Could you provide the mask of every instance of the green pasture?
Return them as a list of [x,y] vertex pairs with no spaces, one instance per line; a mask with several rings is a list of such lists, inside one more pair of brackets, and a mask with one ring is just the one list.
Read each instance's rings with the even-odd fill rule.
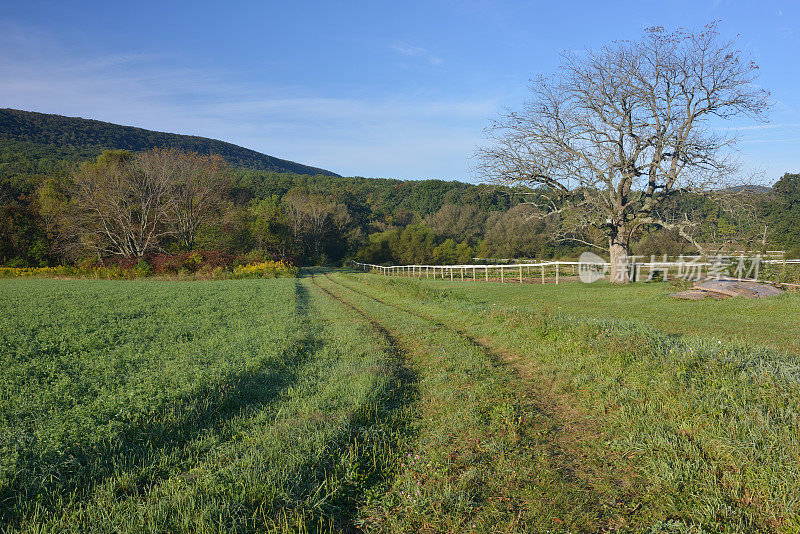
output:
[[800,361],[798,357],[798,294],[769,299],[686,302],[671,299],[669,284],[606,285],[457,282],[393,278],[345,271],[307,270],[297,279],[183,281],[0,280],[0,532],[276,532],[280,531],[473,532],[791,532],[800,529]]
[[772,347],[800,354],[800,293],[765,299],[739,299],[691,301],[673,299],[668,296],[678,291],[671,284],[662,282],[642,282],[621,286],[615,286],[605,282],[586,284],[575,281],[541,284],[528,284],[487,282],[424,280],[431,287],[457,291],[460,296],[482,305],[491,305],[528,311],[595,320],[611,320],[648,325],[668,334],[688,335],[727,341],[739,341]]

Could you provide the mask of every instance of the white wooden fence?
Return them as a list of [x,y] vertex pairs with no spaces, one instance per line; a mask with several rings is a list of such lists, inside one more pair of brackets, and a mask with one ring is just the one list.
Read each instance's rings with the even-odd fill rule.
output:
[[[523,283],[532,278],[541,279],[541,283],[546,283],[546,279],[553,279],[557,285],[561,276],[578,276],[580,262],[572,261],[551,261],[535,263],[440,265],[417,264],[385,266],[352,261],[355,267],[365,271],[390,276],[400,276],[437,279],[485,281],[494,280]],[[668,272],[674,269],[682,270],[703,268],[718,264],[700,261],[701,257],[687,257],[690,261],[636,262],[634,271],[639,278],[643,272]],[[800,263],[800,259],[793,260],[779,259],[761,259],[762,263],[791,265]],[[585,268],[609,269],[609,262],[591,264],[583,264]]]
[[[385,266],[361,263],[353,261],[356,267],[368,272],[375,272],[389,276],[402,276],[437,279],[485,281],[492,279],[499,278],[501,282],[510,281],[517,281],[521,283],[532,276],[541,276],[542,283],[545,283],[546,275],[554,272],[555,280],[557,284],[561,275],[566,274],[577,275],[579,262],[555,261],[550,262],[509,264],[503,265],[495,264],[435,265],[422,265],[418,264],[408,265]],[[601,267],[605,267],[609,264],[596,264]]]
[[[389,276],[399,276],[438,279],[484,281],[495,280],[521,283],[532,278],[541,279],[541,283],[545,283],[548,278],[553,279],[557,285],[563,275],[578,276],[580,264],[588,268],[608,269],[611,265],[607,262],[603,263],[583,264],[575,261],[552,261],[535,263],[501,264],[427,265],[418,264],[386,266],[363,263],[353,261],[354,266],[362,270]],[[674,268],[692,268],[697,269],[713,265],[700,260],[693,262],[635,262],[635,272],[640,275],[643,271],[664,273]]]
[[767,260],[762,260],[763,263],[774,264],[793,265],[800,264],[800,259],[769,259]]

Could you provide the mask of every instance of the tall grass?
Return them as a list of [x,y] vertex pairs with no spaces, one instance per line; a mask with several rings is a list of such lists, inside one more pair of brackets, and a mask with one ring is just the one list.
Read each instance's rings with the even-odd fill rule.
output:
[[[707,335],[711,322],[697,318],[699,337],[663,331],[653,319],[637,322],[606,319],[597,310],[580,316],[580,307],[543,307],[525,286],[439,282],[318,271],[296,279],[225,280],[214,284],[124,281],[0,280],[0,531],[91,532],[152,531],[187,532],[337,531],[420,532],[561,532],[626,530],[656,532],[793,531],[800,529],[799,358],[791,351],[767,347],[757,325],[741,327],[741,341]],[[650,313],[675,311],[677,304],[662,292],[648,296]],[[696,314],[710,309],[744,313],[751,303],[701,306]],[[605,307],[619,288],[599,288],[593,293]],[[581,295],[575,288],[536,286],[536,291]],[[689,333],[690,314],[684,309],[682,323]],[[775,304],[791,310],[791,296]],[[754,319],[770,325],[771,316]]]
[[[800,440],[797,429],[800,412],[800,358],[791,353],[727,340],[667,335],[650,326],[545,312],[530,306],[508,306],[500,298],[488,303],[472,298],[465,287],[449,289],[409,280],[351,275],[342,280],[380,299],[425,314],[452,328],[484,340],[498,350],[518,357],[517,366],[529,371],[529,376],[570,409],[577,409],[601,424],[603,439],[584,443],[584,453],[590,457],[610,459],[608,471],[621,470],[615,484],[630,475],[632,485],[625,498],[627,507],[650,508],[651,518],[673,519],[688,528],[716,531],[796,531],[800,526]],[[674,304],[665,296],[665,310]],[[595,473],[599,486],[603,475]]]
[[410,364],[418,374],[415,429],[417,437],[403,459],[397,477],[386,493],[362,509],[362,523],[366,530],[394,532],[489,532],[595,530],[603,523],[605,497],[579,481],[569,479],[569,466],[557,444],[552,441],[551,424],[535,400],[508,369],[495,365],[484,349],[452,331],[427,320],[376,301],[342,284],[338,277],[321,278],[318,283],[357,306],[391,331],[407,355]]
[[344,528],[353,523],[356,507],[369,487],[383,483],[390,470],[404,415],[397,383],[397,363],[368,325],[357,321],[340,324],[342,306],[291,280],[236,281],[206,284],[68,282],[42,280],[2,282],[0,398],[2,522],[6,531],[116,531],[147,530],[209,532],[239,530],[307,529],[313,531]]

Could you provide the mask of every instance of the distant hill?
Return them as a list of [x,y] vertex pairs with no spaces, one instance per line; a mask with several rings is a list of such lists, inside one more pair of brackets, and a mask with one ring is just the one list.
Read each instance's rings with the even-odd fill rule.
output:
[[62,160],[67,159],[81,160],[93,157],[108,149],[123,149],[133,151],[141,151],[163,146],[180,148],[201,153],[214,153],[220,155],[232,166],[257,170],[276,172],[287,172],[306,175],[338,175],[330,171],[270,156],[226,142],[208,138],[155,131],[94,120],[10,109],[0,109],[0,153],[23,153],[30,159]]

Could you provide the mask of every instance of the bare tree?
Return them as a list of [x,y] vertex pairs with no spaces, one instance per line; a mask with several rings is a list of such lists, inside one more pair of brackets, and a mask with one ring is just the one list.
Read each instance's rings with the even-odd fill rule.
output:
[[170,192],[173,210],[171,218],[175,233],[181,244],[187,250],[192,250],[195,245],[195,239],[199,228],[207,222],[216,209],[222,204],[222,200],[229,183],[225,162],[220,156],[211,154],[207,156],[174,148],[163,148],[144,153],[140,158],[142,167],[155,170],[160,169],[174,175]]
[[124,151],[110,151],[103,154],[95,161],[80,165],[73,174],[69,184],[61,185],[51,181],[39,188],[39,199],[50,231],[56,230],[62,254],[71,259],[90,249],[100,258],[109,255],[142,257],[161,248],[166,239],[177,238],[186,249],[193,248],[198,229],[223,202],[222,197],[229,182],[224,160],[216,156],[205,156],[172,148],[157,148],[137,155]]
[[486,130],[491,144],[478,150],[478,173],[493,183],[533,186],[537,199],[533,201],[561,222],[562,238],[598,245],[585,234],[594,231],[602,235],[610,252],[612,281],[628,282],[626,265],[633,234],[643,227],[654,226],[675,230],[688,237],[689,219],[661,220],[658,209],[666,200],[686,192],[704,193],[720,186],[737,168],[729,153],[737,138],[713,127],[717,120],[743,115],[762,121],[769,107],[769,93],[755,85],[757,66],[736,49],[733,41],[721,40],[714,22],[698,33],[681,30],[668,34],[663,28],[650,28],[640,40],[615,42],[596,51],[563,54],[559,72],[551,77],[540,77],[530,83],[532,95],[520,112],[509,111]]
[[349,215],[346,211],[346,206],[334,203],[324,196],[313,193],[307,193],[298,189],[292,189],[283,199],[284,209],[291,223],[296,242],[301,243],[305,240],[309,240],[308,247],[309,251],[315,256],[319,256],[322,251],[322,238],[333,219],[333,224],[341,224]]
[[95,249],[99,257],[106,254],[141,257],[156,247],[160,238],[173,233],[167,223],[174,206],[169,193],[175,177],[176,167],[173,161],[152,159],[147,154],[136,157],[124,151],[105,152],[96,162],[81,165],[74,175],[69,209],[65,211],[61,227],[74,238],[67,240],[81,248]]

